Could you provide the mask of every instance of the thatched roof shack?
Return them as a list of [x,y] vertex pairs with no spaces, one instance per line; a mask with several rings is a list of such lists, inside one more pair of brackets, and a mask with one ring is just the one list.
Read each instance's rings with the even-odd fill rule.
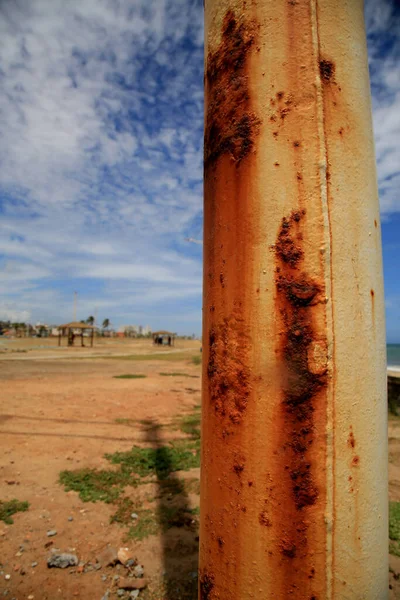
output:
[[61,340],[63,336],[67,336],[68,340],[68,346],[74,346],[75,335],[80,335],[81,339],[81,346],[84,347],[83,335],[84,337],[84,331],[89,330],[91,333],[90,338],[91,342],[90,346],[93,347],[93,342],[95,327],[91,325],[85,323],[79,322],[72,322],[62,325],[58,326],[59,336],[58,341],[58,345],[61,346]]
[[161,331],[153,332],[152,335],[153,339],[153,343],[159,345],[164,345],[164,342],[165,343],[170,346],[174,346],[175,335],[177,334],[170,332],[169,332],[165,330],[159,330]]

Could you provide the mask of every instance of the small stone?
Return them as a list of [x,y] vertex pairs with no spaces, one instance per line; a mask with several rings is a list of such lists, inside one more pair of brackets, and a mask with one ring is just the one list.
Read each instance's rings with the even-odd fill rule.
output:
[[34,568],[38,565],[38,562],[35,561],[31,563],[31,567]]
[[5,576],[5,580],[10,580],[11,579],[11,575],[10,574],[6,574]]
[[102,578],[102,580],[104,583],[107,579],[107,575],[102,575],[101,580]]
[[64,569],[70,566],[77,566],[79,563],[78,557],[76,555],[65,553],[60,554],[53,554],[48,558],[47,562],[48,568],[60,568]]
[[133,599],[139,598],[138,597],[140,592],[138,591],[140,590],[133,590],[130,594],[130,598]]
[[130,568],[136,565],[137,563],[136,559],[130,559],[127,561],[125,566],[128,568]]
[[94,569],[96,570],[100,570],[102,568],[101,564],[98,563],[94,565]]
[[73,521],[73,517],[71,516],[69,516],[68,519],[69,522],[72,522]]
[[142,578],[144,575],[144,569],[142,565],[137,565],[134,569],[134,575],[138,578]]
[[125,589],[128,590],[138,590],[143,589],[147,586],[147,582],[144,578],[140,579],[128,578],[120,578],[119,582],[118,583],[119,588]]
[[21,575],[25,575],[26,573],[27,572],[23,569],[25,568],[21,568],[20,573]]
[[123,589],[118,589],[117,594],[120,597],[124,596],[125,592]]
[[114,566],[118,560],[118,556],[117,551],[116,549],[108,546],[98,555],[96,559],[99,564],[105,567],[112,566]]
[[114,575],[113,579],[115,580],[113,581],[118,581],[120,577],[118,576],[120,575]]
[[129,548],[125,547],[119,549],[117,554],[118,558],[119,561],[124,565],[126,565],[127,561],[134,558],[132,552]]
[[34,600],[34,594],[33,596],[32,594],[28,596],[28,600]]
[[138,514],[136,513],[132,513],[131,515],[131,519],[136,520],[139,518]]
[[108,589],[105,594],[103,596],[101,600],[109,600],[109,596],[110,592]]
[[55,530],[49,530],[48,532],[47,530],[47,535],[48,537],[52,537],[56,535],[57,535],[57,531]]

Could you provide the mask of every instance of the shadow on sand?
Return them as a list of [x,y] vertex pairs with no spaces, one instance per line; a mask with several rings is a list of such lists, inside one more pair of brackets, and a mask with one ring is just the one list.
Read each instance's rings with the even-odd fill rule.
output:
[[172,467],[169,447],[164,445],[159,436],[156,441],[153,436],[159,433],[156,426],[152,430],[151,442],[156,451],[156,469],[158,489],[157,500],[157,516],[160,527],[162,539],[164,595],[161,600],[197,600],[198,537],[198,520],[197,511],[191,505],[187,487],[189,482],[171,471]]

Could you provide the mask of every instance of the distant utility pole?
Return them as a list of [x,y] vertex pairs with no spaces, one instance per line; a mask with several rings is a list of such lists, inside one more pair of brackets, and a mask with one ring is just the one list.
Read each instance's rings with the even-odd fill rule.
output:
[[74,291],[74,295],[73,310],[73,322],[76,322],[77,318],[77,293],[78,292]]
[[229,0],[205,0],[205,176],[202,472],[199,599],[204,600],[297,600],[386,599],[388,591],[387,504],[387,421],[384,313],[379,215],[363,5],[362,0],[259,0],[248,3]]

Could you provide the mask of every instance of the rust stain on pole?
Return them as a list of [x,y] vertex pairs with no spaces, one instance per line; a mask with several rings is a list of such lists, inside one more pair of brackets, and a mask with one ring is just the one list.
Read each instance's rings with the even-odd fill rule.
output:
[[386,543],[385,480],[384,331],[379,229],[369,108],[367,100],[368,78],[360,53],[353,57],[353,37],[366,53],[361,1],[335,0],[205,0],[206,20],[204,191],[203,415],[199,600],[244,600],[252,598],[283,600],[333,600],[345,596],[380,600],[385,599],[387,570],[383,551]]

